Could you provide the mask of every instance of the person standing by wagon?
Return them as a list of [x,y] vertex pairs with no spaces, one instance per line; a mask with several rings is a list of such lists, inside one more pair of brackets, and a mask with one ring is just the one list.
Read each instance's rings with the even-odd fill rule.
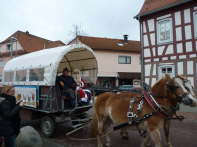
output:
[[72,76],[69,75],[69,72],[67,68],[64,68],[61,76],[57,77],[57,81],[56,81],[59,86],[60,86],[62,97],[66,100],[67,100],[68,103],[70,107],[74,107],[75,105],[76,98],[75,96],[75,92],[77,84],[76,83]]
[[[16,104],[16,99],[14,95],[15,92],[13,87],[8,86],[4,86],[6,87],[3,87],[1,92],[0,95],[0,136],[2,136],[4,137],[4,141],[5,147],[16,147],[16,138],[20,131],[20,118],[19,114],[20,108],[19,104]],[[21,103],[20,105],[22,106],[23,104]]]

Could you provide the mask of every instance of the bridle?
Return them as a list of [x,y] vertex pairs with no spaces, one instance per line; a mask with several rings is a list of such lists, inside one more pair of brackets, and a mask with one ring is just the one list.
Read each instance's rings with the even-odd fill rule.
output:
[[[179,86],[168,84],[166,85],[169,91],[173,93],[174,96],[175,94],[176,99],[175,97],[175,102],[178,103],[179,103],[183,102],[183,98],[188,96],[190,94],[187,92],[190,90],[183,84],[184,88],[188,91],[186,92],[185,91],[182,95],[178,95],[175,93],[173,92],[176,91],[179,87]],[[174,77],[173,80],[176,80],[174,79],[178,78],[183,81],[184,84],[185,83],[189,81],[190,80],[185,79],[181,79],[180,77]]]

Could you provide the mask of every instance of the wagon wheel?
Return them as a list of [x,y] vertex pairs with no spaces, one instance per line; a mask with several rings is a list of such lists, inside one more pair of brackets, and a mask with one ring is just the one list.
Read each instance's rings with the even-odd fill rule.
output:
[[41,130],[44,135],[48,137],[50,137],[54,134],[56,126],[55,121],[52,117],[46,116],[42,118],[41,121]]

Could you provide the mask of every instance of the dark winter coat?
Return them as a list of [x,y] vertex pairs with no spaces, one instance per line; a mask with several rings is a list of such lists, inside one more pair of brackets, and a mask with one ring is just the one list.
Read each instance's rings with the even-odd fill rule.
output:
[[0,136],[7,136],[18,135],[20,128],[20,119],[19,115],[20,107],[16,104],[16,100],[14,96],[12,96],[4,94],[0,94],[0,97],[1,99],[6,98],[0,102]]

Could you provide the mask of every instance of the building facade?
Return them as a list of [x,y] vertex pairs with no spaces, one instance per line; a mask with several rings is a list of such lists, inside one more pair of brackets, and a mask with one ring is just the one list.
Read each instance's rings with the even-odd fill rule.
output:
[[72,40],[69,44],[75,43],[79,43],[80,42],[85,44],[92,48],[95,53],[98,63],[98,68],[97,85],[101,87],[109,88],[113,88],[118,86],[120,85],[127,84],[132,85],[134,79],[140,79],[141,74],[140,55],[140,42],[138,41],[134,41],[128,40],[127,35],[126,36],[125,34],[124,39],[117,39],[103,38],[95,37],[83,36],[79,36]]
[[53,41],[42,38],[31,34],[27,31],[26,32],[18,31],[17,31],[6,39],[4,41],[0,42],[0,82],[2,78],[2,73],[4,65],[11,59],[17,56],[35,51],[36,51],[47,48],[51,48],[65,45],[62,41]]
[[183,75],[187,77],[191,81],[193,85],[197,88],[197,28],[197,0],[145,0],[144,4],[141,9],[139,13],[136,17],[140,23],[141,40],[142,68],[142,77],[148,85],[152,85],[165,74],[169,74],[173,76],[178,75]]

